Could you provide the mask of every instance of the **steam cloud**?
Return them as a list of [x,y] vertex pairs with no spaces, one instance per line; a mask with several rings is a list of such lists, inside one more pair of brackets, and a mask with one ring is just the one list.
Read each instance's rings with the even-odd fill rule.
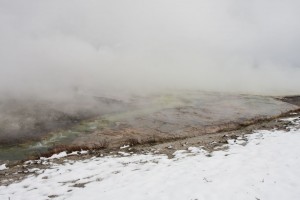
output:
[[299,13],[300,1],[296,0],[281,1],[255,0],[249,1],[227,0],[148,0],[114,0],[110,1],[98,0],[60,0],[38,1],[34,0],[20,1],[0,0],[0,97],[9,95],[20,97],[34,95],[46,98],[67,94],[77,88],[99,94],[113,92],[139,92],[168,89],[194,89],[276,95],[283,94],[295,94],[300,92],[300,57],[300,40]]

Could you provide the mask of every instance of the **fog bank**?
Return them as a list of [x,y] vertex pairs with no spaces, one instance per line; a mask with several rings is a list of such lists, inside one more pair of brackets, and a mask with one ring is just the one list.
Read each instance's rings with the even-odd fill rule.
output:
[[249,2],[234,0],[204,0],[200,1],[162,0],[143,1],[139,0],[117,0],[107,1],[85,0],[18,1],[0,0],[0,94],[3,99],[9,96],[19,97],[36,96],[43,98],[58,98],[80,92],[98,95],[112,95],[122,93],[143,93],[161,90],[180,89],[206,90],[273,95],[292,94],[300,94],[300,59],[298,55],[300,51],[299,1],[294,0],[280,1],[254,0]]

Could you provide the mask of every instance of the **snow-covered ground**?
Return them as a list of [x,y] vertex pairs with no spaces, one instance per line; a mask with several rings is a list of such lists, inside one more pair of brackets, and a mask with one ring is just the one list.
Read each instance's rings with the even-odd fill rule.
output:
[[[192,147],[184,151],[176,151],[174,159],[169,159],[163,155],[133,155],[121,157],[107,157],[93,158],[81,161],[67,161],[62,165],[53,165],[50,169],[44,170],[36,169],[37,176],[31,176],[19,183],[12,184],[6,187],[0,187],[0,199],[6,200],[33,199],[86,199],[109,200],[118,199],[139,200],[150,199],[156,200],[160,199],[169,200],[189,200],[202,199],[243,200],[247,199],[256,200],[273,200],[277,199],[300,200],[300,129],[293,129],[289,132],[279,131],[266,131],[262,130],[247,136],[248,142],[246,146],[243,140],[229,141],[229,150],[217,151],[209,154],[200,147]],[[296,124],[300,124],[296,118],[286,119],[294,122]]]

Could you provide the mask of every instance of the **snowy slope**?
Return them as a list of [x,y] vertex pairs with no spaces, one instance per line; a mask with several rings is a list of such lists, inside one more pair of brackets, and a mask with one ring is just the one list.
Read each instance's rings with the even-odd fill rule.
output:
[[[280,199],[296,200],[300,199],[300,129],[293,129],[289,132],[277,131],[259,131],[248,136],[248,145],[243,145],[244,141],[229,141],[230,148],[225,151],[215,151],[210,155],[199,147],[191,147],[185,151],[176,151],[174,159],[169,159],[163,155],[133,155],[125,157],[105,157],[79,161],[68,161],[61,165],[55,165],[44,171],[37,169],[38,176],[31,176],[19,183],[12,184],[7,187],[0,187],[0,200],[35,199],[95,199],[108,200],[121,199],[135,200],[151,199],[178,200],[205,199],[240,200],[250,199],[271,200]],[[298,124],[300,122],[288,118]]]

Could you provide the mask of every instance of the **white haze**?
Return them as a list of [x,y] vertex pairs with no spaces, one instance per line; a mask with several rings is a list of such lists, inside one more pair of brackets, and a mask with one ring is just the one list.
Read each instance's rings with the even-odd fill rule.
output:
[[42,1],[0,0],[0,95],[28,96],[33,95],[50,96],[67,93],[75,88],[92,91],[98,94],[110,92],[141,92],[172,89],[191,89],[276,95],[283,94],[299,94],[300,90],[300,28],[299,24],[300,14],[300,0],[254,0],[250,1],[234,0],[112,0],[47,0]]

